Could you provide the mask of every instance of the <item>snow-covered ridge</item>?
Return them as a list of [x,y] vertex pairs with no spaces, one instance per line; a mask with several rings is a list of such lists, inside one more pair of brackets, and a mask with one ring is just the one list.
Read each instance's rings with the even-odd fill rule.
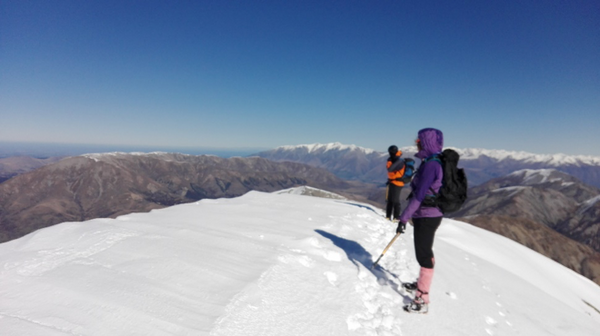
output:
[[483,156],[486,156],[500,161],[505,160],[511,160],[522,161],[530,163],[535,163],[537,162],[555,166],[564,165],[576,165],[580,164],[595,165],[600,165],[600,157],[588,156],[572,156],[564,154],[536,154],[520,151],[494,150],[472,148],[470,149],[454,149],[461,155],[461,159],[468,160],[475,160]]
[[144,156],[151,157],[149,156],[155,157],[160,156],[165,157],[172,155],[192,156],[192,155],[176,153],[156,152],[118,152],[96,153],[90,153],[81,155],[81,156],[96,161],[101,161],[102,159],[122,157],[123,156]]
[[[579,155],[577,156],[562,154],[535,154],[521,151],[494,150],[475,148],[462,149],[453,147],[444,147],[456,150],[461,156],[461,160],[476,160],[483,156],[500,161],[507,160],[511,160],[520,161],[528,163],[541,163],[552,166],[571,165],[589,165],[600,166],[600,157]],[[368,154],[374,153],[387,154],[383,152],[354,145],[347,145],[336,142],[327,144],[318,144],[291,145],[278,147],[276,150],[294,150],[303,148],[308,150],[309,153],[320,152],[324,152],[332,150],[360,150]],[[406,146],[399,149],[408,154],[415,153],[418,149],[414,146]]]
[[357,150],[364,152],[366,154],[378,153],[378,151],[354,145],[348,145],[342,144],[338,142],[323,144],[318,143],[312,144],[292,145],[282,146],[275,149],[276,151],[277,149],[286,150],[307,149],[309,153],[318,152],[316,151],[326,152],[332,150],[337,150],[341,151],[348,150],[352,151]]
[[277,190],[276,194],[288,194],[301,195],[333,199],[346,200],[346,198],[338,194],[324,190],[315,188],[308,186],[303,186],[299,187],[296,187],[278,191]]

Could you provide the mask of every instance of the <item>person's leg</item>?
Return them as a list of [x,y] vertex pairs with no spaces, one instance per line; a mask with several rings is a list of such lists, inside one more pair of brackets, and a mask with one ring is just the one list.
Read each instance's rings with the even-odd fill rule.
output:
[[390,183],[389,189],[388,200],[389,204],[391,204],[389,212],[389,215],[391,215],[394,217],[389,217],[394,219],[395,220],[399,220],[400,214],[400,194],[402,189],[403,188]]
[[429,289],[430,289],[433,276],[435,262],[433,250],[433,244],[436,231],[441,223],[442,217],[438,217],[434,218],[413,218],[414,228],[414,239],[416,256],[421,268],[417,285],[418,288],[416,297],[421,297],[425,303],[429,303]]
[[398,202],[394,203],[393,212],[393,216],[395,220],[399,220],[401,211],[401,204],[399,200]]

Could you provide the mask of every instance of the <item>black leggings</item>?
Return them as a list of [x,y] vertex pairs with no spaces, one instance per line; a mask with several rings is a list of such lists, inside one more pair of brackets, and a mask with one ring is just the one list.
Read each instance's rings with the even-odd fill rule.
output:
[[402,187],[397,186],[391,183],[388,185],[387,196],[386,217],[392,219],[399,219],[400,215],[401,205],[400,203]]
[[434,255],[432,250],[435,233],[441,223],[443,217],[434,217],[430,218],[413,218],[414,230],[414,241],[416,257],[418,262],[421,267],[430,269],[434,268]]

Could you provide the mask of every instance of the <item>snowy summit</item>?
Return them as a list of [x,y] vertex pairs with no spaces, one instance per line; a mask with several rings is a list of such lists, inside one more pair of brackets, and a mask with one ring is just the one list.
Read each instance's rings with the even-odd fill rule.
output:
[[401,282],[413,281],[420,270],[413,253],[411,226],[380,260],[380,268],[371,271],[371,266],[395,233],[394,225],[383,219],[381,210],[351,201],[311,197],[288,193],[251,192],[239,198],[208,200],[110,219],[59,224],[0,245],[0,331],[3,336],[114,335],[312,335],[393,335],[414,336],[437,335],[597,335],[600,327],[600,286],[547,258],[503,237],[461,222],[445,219],[438,232],[435,244],[436,273],[432,286],[430,312],[425,315],[411,315],[401,309],[412,297],[400,289]]

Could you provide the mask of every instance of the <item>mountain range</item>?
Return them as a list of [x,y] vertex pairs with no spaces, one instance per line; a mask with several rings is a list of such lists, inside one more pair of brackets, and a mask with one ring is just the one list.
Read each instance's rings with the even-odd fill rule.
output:
[[[116,153],[92,154],[69,158],[12,178],[0,185],[0,242],[16,238],[40,228],[67,221],[80,221],[102,217],[113,217],[133,212],[140,212],[207,198],[236,197],[251,190],[274,191],[302,185],[332,191],[348,198],[382,207],[384,203],[385,162],[387,154],[355,146],[335,143],[324,145],[285,146],[247,158],[221,158],[214,156],[195,156],[169,153]],[[460,166],[465,166],[470,183],[475,175],[483,181],[470,189],[468,202],[462,210],[453,216],[513,239],[556,260],[598,282],[600,278],[598,235],[600,223],[600,190],[556,169],[510,169],[531,165],[546,165],[580,167],[582,172],[593,172],[598,162],[592,157],[543,156],[514,152],[477,150],[458,150],[461,154]],[[404,156],[413,156],[415,148],[404,147]],[[501,172],[506,173],[503,177],[483,180]],[[405,195],[411,191],[404,188]]]
[[12,178],[0,185],[0,242],[20,237],[35,230],[62,222],[87,220],[95,218],[113,217],[134,212],[143,212],[176,204],[185,203],[207,198],[228,198],[242,195],[251,190],[274,191],[304,185],[330,190],[350,198],[369,202],[368,197],[362,196],[377,188],[355,181],[344,181],[323,169],[297,163],[279,163],[256,157],[226,159],[214,156],[198,156],[163,153],[107,153],[71,157]]
[[[561,154],[551,155],[543,155],[501,150],[471,149],[460,149],[454,148],[461,156],[459,164],[466,172],[471,186],[479,185],[493,178],[507,175],[515,171],[525,169],[543,169],[550,168],[567,173],[592,186],[600,187],[600,157],[584,156],[570,156]],[[385,163],[388,156],[387,152],[383,152],[352,145],[345,145],[338,143],[316,144],[292,146],[283,146],[267,151],[260,152],[254,155],[276,161],[285,161],[298,162],[324,168],[342,178],[380,184],[386,181]],[[416,146],[400,147],[404,157],[413,157],[416,152]]]

